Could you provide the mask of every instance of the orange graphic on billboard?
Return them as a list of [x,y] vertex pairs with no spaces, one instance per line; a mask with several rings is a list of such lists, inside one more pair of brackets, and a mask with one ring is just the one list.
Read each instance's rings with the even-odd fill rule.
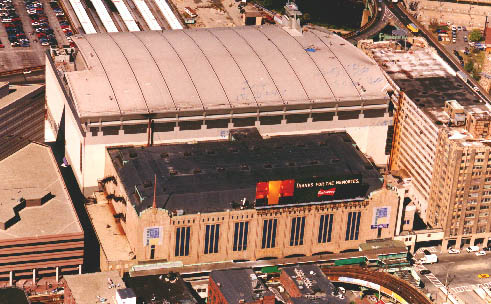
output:
[[279,203],[280,197],[289,197],[293,196],[295,180],[291,179],[292,180],[281,180],[277,181],[261,182],[257,183],[256,188],[256,199],[262,199],[267,198],[267,205],[275,205]]

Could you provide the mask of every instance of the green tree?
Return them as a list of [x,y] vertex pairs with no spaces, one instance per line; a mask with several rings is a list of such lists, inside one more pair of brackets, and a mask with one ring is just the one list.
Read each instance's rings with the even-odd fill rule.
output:
[[466,71],[470,73],[471,72],[473,71],[474,67],[474,62],[471,60],[467,62],[464,67]]
[[482,34],[480,30],[473,30],[469,35],[469,40],[475,42],[481,41],[483,38]]

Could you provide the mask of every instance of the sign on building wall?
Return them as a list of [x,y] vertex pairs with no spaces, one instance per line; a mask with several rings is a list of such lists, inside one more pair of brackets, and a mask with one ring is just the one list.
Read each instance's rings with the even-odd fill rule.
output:
[[143,238],[145,246],[152,245],[162,245],[163,231],[163,227],[161,226],[155,226],[153,227],[147,227],[144,229],[144,233]]
[[374,211],[372,220],[371,229],[383,228],[387,228],[389,227],[390,219],[390,208],[391,207],[388,206],[384,207],[378,207],[373,209]]
[[261,181],[256,184],[256,206],[277,205],[281,205],[311,202],[320,202],[340,200],[351,199],[359,197],[365,197],[369,185],[362,184],[361,175],[352,175],[354,176],[332,177],[318,177],[298,179],[294,179],[270,181]]

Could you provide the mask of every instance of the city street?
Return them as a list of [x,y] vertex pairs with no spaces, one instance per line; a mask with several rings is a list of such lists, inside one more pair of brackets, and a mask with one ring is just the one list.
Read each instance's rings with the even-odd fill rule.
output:
[[447,275],[448,272],[448,289],[452,295],[464,303],[486,303],[476,293],[473,289],[480,288],[491,288],[491,278],[479,278],[479,274],[487,274],[491,275],[491,254],[484,256],[477,256],[473,253],[468,253],[463,250],[460,254],[437,254],[439,260],[437,264],[421,265],[414,266],[418,273],[424,269],[430,270],[431,274],[420,275],[425,285],[425,289],[429,292],[437,299],[436,303],[443,303],[445,299],[442,292],[438,291],[440,287],[445,287]]

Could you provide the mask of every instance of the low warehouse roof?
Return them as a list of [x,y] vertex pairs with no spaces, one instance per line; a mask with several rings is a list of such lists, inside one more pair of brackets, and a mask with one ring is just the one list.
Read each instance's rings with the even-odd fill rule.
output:
[[331,102],[349,100],[361,100],[386,99],[384,88],[387,83],[377,64],[358,49],[335,34],[313,30],[306,31],[300,36],[293,36],[278,26],[268,25],[227,28],[197,29],[170,31],[152,31],[80,35],[73,38],[78,50],[76,62],[76,70],[65,74],[79,117],[118,116],[137,114],[195,111],[213,113],[228,112],[235,108],[252,108],[301,104],[307,106],[312,103]]

